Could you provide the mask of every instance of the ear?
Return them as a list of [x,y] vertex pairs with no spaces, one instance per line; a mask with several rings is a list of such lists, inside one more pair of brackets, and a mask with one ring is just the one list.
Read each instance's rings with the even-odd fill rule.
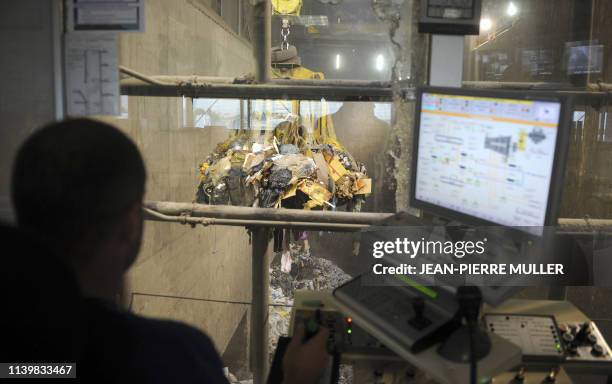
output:
[[143,227],[143,211],[141,202],[139,201],[128,208],[122,221],[121,239],[126,249],[126,256],[125,265],[126,269],[130,267],[136,259],[140,249],[142,239]]
[[126,215],[126,220],[128,225],[132,228],[137,228],[141,230],[143,219],[143,210],[141,201],[133,204],[128,209]]

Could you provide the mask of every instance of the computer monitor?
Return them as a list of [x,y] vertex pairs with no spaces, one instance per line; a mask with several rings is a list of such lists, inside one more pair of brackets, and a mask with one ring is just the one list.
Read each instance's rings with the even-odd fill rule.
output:
[[596,40],[592,41],[588,41],[566,42],[566,57],[567,71],[568,75],[578,75],[597,74],[602,73],[604,66],[604,45],[600,44]]
[[418,90],[415,117],[411,190],[411,205],[437,215],[472,225],[484,226],[499,225],[516,228],[540,236],[543,227],[556,224],[564,174],[570,124],[570,110],[567,97],[549,93],[426,87]]

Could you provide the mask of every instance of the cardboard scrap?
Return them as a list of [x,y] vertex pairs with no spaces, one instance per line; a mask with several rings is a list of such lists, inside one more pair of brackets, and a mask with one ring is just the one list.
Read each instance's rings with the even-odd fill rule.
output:
[[260,164],[265,159],[265,155],[266,154],[262,153],[253,154],[255,153],[250,153],[246,155],[243,165],[243,170],[247,171],[256,166]]
[[287,191],[283,194],[282,198],[283,200],[294,196],[296,195],[298,185],[296,184],[298,183],[293,183]]
[[304,210],[311,210],[311,209],[321,205],[314,200],[310,200],[303,205]]
[[311,180],[306,179],[298,184],[298,189],[307,195],[311,200],[303,206],[310,205],[319,206],[324,204],[331,198],[332,194],[322,185]]
[[314,160],[316,167],[316,171],[318,180],[326,184],[329,184],[329,177],[330,179],[327,163],[323,155],[319,152],[317,153],[312,153],[312,159]]
[[334,156],[328,164],[329,166],[329,172],[331,175],[334,181],[336,181],[348,173],[348,172],[345,167],[341,164],[338,157]]
[[363,179],[358,179],[356,180],[356,184],[357,188],[354,194],[370,194],[372,189],[372,180],[369,178],[361,178]]

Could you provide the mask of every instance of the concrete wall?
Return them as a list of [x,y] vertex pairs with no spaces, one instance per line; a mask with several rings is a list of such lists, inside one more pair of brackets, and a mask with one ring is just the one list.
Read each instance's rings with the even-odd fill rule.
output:
[[[242,228],[214,227],[194,229],[176,224],[146,222],[142,251],[128,282],[132,311],[149,316],[170,318],[187,322],[205,331],[211,336],[219,350],[223,351],[248,307],[248,305],[222,302],[250,302],[250,250],[246,231]],[[202,75],[233,76],[248,73],[252,68],[252,54],[250,45],[230,31],[220,17],[198,0],[147,0],[146,5],[146,32],[120,34],[120,63],[135,70],[152,75]],[[228,133],[224,130],[198,129],[184,124],[183,114],[190,111],[188,98],[129,97],[127,103],[127,118],[106,119],[117,125],[136,141],[144,156],[148,170],[147,199],[188,202],[193,201],[199,176],[198,165]]]
[[13,159],[19,146],[32,131],[45,123],[55,119],[54,55],[52,12],[54,1],[23,0],[2,2],[0,9],[0,46],[2,50],[0,57],[0,71],[3,75],[3,81],[0,87],[0,221],[13,221],[13,216],[10,200],[10,181]]
[[[218,349],[223,351],[248,307],[244,304],[230,304],[222,302],[250,302],[250,251],[246,231],[240,228],[214,227],[193,229],[175,224],[150,223],[146,224],[142,252],[131,274],[128,285],[133,310],[139,314],[183,320],[207,332],[213,339]],[[5,79],[0,89],[0,220],[11,221],[13,217],[10,200],[10,177],[13,159],[18,147],[35,129],[56,118],[53,24],[52,11],[58,1],[21,0],[3,2],[0,6],[0,69]],[[234,34],[224,21],[200,0],[146,0],[146,33],[122,33],[120,39],[120,64],[148,74],[205,75],[233,76],[251,72],[253,62],[250,44]],[[154,200],[193,201],[198,178],[198,163],[229,133],[222,130],[198,129],[183,125],[183,114],[187,101],[179,98],[133,97],[127,100],[127,118],[104,118],[120,127],[136,141],[144,155],[149,174],[146,199]]]

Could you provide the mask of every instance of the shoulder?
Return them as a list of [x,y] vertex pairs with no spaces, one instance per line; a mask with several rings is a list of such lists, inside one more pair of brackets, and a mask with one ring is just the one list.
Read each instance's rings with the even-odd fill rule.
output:
[[129,375],[141,382],[186,382],[227,383],[223,373],[223,365],[211,339],[203,332],[191,326],[175,321],[149,318],[98,306],[94,306],[93,310],[102,316],[96,322],[95,326],[98,330],[96,334],[98,339],[103,339],[101,344],[106,346],[106,350],[119,352],[115,359],[121,359],[134,375]]
[[185,352],[205,354],[215,358],[220,364],[220,359],[212,341],[205,333],[196,328],[177,321],[148,318],[133,314],[125,314],[130,322],[130,327],[136,336],[140,336],[142,341],[154,341],[163,345],[180,349]]
[[137,355],[145,357],[138,365],[145,367],[155,366],[159,368],[155,375],[157,379],[166,378],[158,382],[175,381],[180,378],[184,382],[204,380],[208,383],[226,383],[223,371],[223,365],[220,357],[212,341],[206,334],[191,326],[175,321],[151,319],[135,315],[130,315],[132,323],[132,329]]

